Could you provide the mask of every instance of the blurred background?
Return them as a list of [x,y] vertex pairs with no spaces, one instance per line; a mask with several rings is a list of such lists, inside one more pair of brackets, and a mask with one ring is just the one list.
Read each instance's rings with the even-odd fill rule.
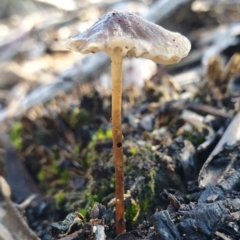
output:
[[[40,89],[30,97],[25,98],[32,90],[43,84],[49,84],[64,78],[71,81],[80,82],[92,80],[97,77],[103,87],[109,89],[109,73],[103,66],[107,60],[93,57],[91,61],[86,61],[84,67],[74,68],[74,64],[81,65],[83,60],[86,56],[68,51],[65,47],[65,41],[68,37],[84,30],[90,26],[101,16],[106,12],[114,9],[138,13],[150,20],[172,31],[177,31],[191,39],[193,45],[192,52],[184,61],[194,65],[203,60],[205,64],[209,56],[205,56],[203,51],[217,39],[222,38],[222,44],[231,44],[231,35],[236,33],[230,33],[228,40],[218,27],[227,28],[229,24],[239,21],[240,2],[236,0],[210,0],[194,1],[186,0],[172,1],[162,0],[156,1],[152,0],[118,1],[111,0],[105,1],[97,0],[83,1],[71,0],[67,1],[43,0],[23,0],[19,1],[9,0],[1,0],[0,5],[0,73],[0,106],[1,110],[8,108],[8,116],[17,115],[22,108],[26,109],[40,102],[45,102],[62,91],[69,91],[72,87],[70,83],[63,83],[63,86],[50,86]],[[124,80],[125,85],[136,84],[140,86],[156,72],[156,64],[147,60],[132,60],[126,59],[125,63]],[[1,111],[0,119],[5,119],[6,111]],[[96,64],[94,72],[90,62],[94,60]],[[140,79],[136,80],[136,73],[140,74]],[[217,33],[210,32],[216,28]],[[101,69],[100,75],[95,74]],[[229,28],[228,31],[236,31]],[[38,96],[43,92],[44,96]]]

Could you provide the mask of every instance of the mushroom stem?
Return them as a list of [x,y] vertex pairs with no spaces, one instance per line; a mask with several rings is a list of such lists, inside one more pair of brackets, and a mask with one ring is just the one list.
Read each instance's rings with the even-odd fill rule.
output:
[[125,230],[124,206],[124,168],[122,146],[122,139],[121,116],[122,91],[122,50],[119,48],[114,48],[111,55],[111,61],[112,83],[112,121],[113,143],[113,148],[115,167],[115,188],[116,210],[116,230],[117,234],[123,233]]

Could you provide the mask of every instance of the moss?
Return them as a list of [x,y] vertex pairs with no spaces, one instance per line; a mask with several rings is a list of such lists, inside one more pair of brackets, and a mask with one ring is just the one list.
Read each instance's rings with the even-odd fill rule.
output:
[[37,177],[40,182],[44,181],[45,179],[46,181],[46,175],[45,171],[41,170],[38,172],[38,173]]
[[67,121],[72,129],[73,129],[79,124],[77,123],[81,123],[81,125],[89,124],[89,116],[90,118],[89,112],[85,109],[81,108],[81,110],[79,107],[75,107],[68,116],[63,116],[64,119],[67,119]]
[[141,204],[140,202],[141,210],[144,211],[142,212],[147,211],[149,210],[150,202],[151,199],[147,197],[146,196],[143,200],[142,198]]
[[137,148],[136,147],[132,147],[128,150],[131,155],[133,155],[137,154]]
[[60,155],[59,151],[57,150],[52,150],[51,152],[50,150],[49,157],[51,161],[51,163],[57,163],[55,162],[59,159]]
[[142,212],[145,212],[151,210],[151,206],[154,204],[155,192],[155,179],[156,173],[154,169],[153,168],[149,170],[149,177],[150,177],[145,187],[145,188],[140,197],[139,200],[140,207]]
[[112,130],[110,129],[106,130],[100,129],[99,130],[98,129],[94,135],[93,134],[92,140],[95,142],[101,140],[105,140],[112,139]]
[[79,212],[85,217],[88,211],[88,209],[86,208],[79,208],[78,211]]
[[96,160],[97,154],[94,148],[94,146],[96,144],[94,144],[90,147],[88,147],[88,150],[85,155],[80,158],[78,162],[80,166],[84,168],[88,168],[90,164],[94,161],[95,158]]
[[78,155],[80,153],[81,149],[81,144],[76,144],[74,147],[74,153]]
[[205,141],[205,137],[202,135],[199,134],[199,132],[197,137],[196,134],[193,132],[191,132],[185,131],[184,134],[187,138],[196,148]]
[[137,219],[136,218],[138,214],[139,210],[139,206],[138,205],[133,203],[132,201],[129,205],[129,206],[126,207],[125,212],[125,218],[127,222],[135,222]]
[[151,179],[148,184],[149,187],[151,191],[150,190],[151,193],[151,195],[152,197],[155,193],[155,179],[156,173],[154,169],[152,168],[151,170],[150,168],[149,175]]
[[[52,158],[55,157],[55,154],[51,154],[50,158],[50,162],[47,164],[42,166],[40,170],[38,171],[37,175],[37,179],[38,179],[40,183],[40,187],[44,190],[48,191],[49,189],[49,182],[55,181],[54,182],[54,187],[59,186],[63,186],[67,184],[68,183],[70,174],[69,175],[69,170],[62,167],[59,167],[57,164],[57,159]],[[54,189],[53,192],[55,192]]]
[[52,175],[57,175],[59,171],[58,167],[54,164],[49,166],[48,165],[48,170],[51,174],[52,172]]
[[109,187],[113,189],[115,188],[115,178],[113,176],[110,180],[110,182]]
[[18,122],[16,123],[15,123],[12,127],[10,131],[10,138],[13,145],[19,150],[23,149],[22,148],[22,139],[21,135],[22,131],[23,128],[22,123]]
[[58,169],[58,173],[60,174],[60,179],[59,180],[61,184],[66,184],[68,182],[69,178],[69,174],[68,170],[64,169]]
[[98,129],[92,137],[92,141],[90,141],[90,143],[88,145],[89,148],[93,148],[94,147],[96,142],[101,141],[112,139],[112,130],[110,129],[105,130],[101,129]]
[[73,128],[77,125],[78,119],[78,114],[80,113],[80,109],[76,107],[75,109],[74,107],[74,109],[71,113],[68,120],[71,127],[72,128]]
[[94,203],[97,202],[95,199],[98,199],[98,196],[91,193],[91,189],[89,189],[89,190],[86,194],[87,206],[86,204],[87,208],[89,208],[93,207]]
[[55,203],[56,207],[59,208],[63,205],[66,200],[66,193],[65,193],[61,191],[59,192],[54,195]]
[[105,135],[107,139],[112,139],[112,135],[113,137],[112,133],[112,129],[108,129],[107,131],[106,129]]
[[[155,193],[156,187],[156,163],[155,165],[156,159],[155,152],[150,148],[152,147],[147,145],[143,146],[139,146],[133,143],[128,141],[124,144],[126,154],[125,157],[125,175],[126,181],[125,183],[127,188],[126,190],[131,188],[134,181],[136,184],[136,190],[132,192],[133,197],[138,204],[139,208],[139,214],[138,219],[139,221],[146,220],[148,216],[152,215],[157,196]],[[133,222],[133,216],[136,212],[137,208],[131,205],[126,208],[126,218],[128,221],[132,221],[131,224],[135,224]],[[139,177],[139,176],[143,177],[142,181],[138,183],[134,179]]]

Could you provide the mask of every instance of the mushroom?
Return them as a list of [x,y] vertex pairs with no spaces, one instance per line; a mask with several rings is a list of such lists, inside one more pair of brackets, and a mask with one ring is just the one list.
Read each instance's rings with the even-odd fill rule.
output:
[[169,31],[140,17],[140,16],[130,13],[125,13],[114,10],[105,14],[94,24],[90,28],[76,36],[69,38],[66,44],[69,49],[80,52],[84,54],[104,51],[110,56],[111,60],[112,86],[112,120],[113,142],[113,147],[115,166],[115,188],[116,210],[116,225],[117,235],[125,231],[124,214],[124,175],[123,164],[122,141],[121,116],[122,82],[122,58],[125,56],[130,56],[146,58],[158,63],[167,65],[176,63],[188,55],[191,47],[189,40],[180,34]]

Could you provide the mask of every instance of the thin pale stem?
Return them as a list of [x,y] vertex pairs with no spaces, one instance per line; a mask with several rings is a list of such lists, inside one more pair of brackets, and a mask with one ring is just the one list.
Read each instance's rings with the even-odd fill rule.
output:
[[116,229],[117,235],[125,231],[124,207],[124,167],[123,163],[122,140],[121,116],[122,94],[122,53],[120,48],[116,48],[112,51],[111,60],[112,84],[112,121],[113,143],[113,147],[115,166],[115,187],[116,209]]

